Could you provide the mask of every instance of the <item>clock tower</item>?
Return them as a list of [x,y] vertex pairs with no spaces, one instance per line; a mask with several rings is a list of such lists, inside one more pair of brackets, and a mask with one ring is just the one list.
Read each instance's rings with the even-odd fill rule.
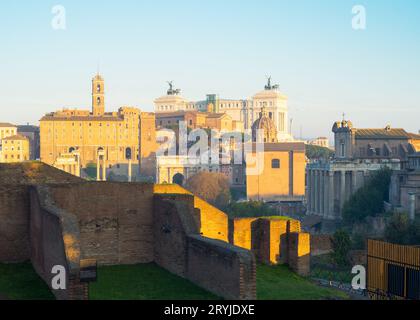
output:
[[98,73],[92,80],[92,112],[94,116],[100,116],[104,115],[105,111],[105,102],[104,83],[104,79]]

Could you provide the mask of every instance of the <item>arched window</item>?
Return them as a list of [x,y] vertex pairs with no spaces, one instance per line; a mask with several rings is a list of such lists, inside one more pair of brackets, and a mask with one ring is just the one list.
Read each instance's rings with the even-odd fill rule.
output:
[[100,105],[101,103],[101,99],[99,96],[97,99],[97,105]]
[[127,160],[131,160],[132,158],[132,152],[131,148],[126,148],[125,155]]
[[279,169],[280,167],[280,160],[278,159],[273,159],[272,162],[272,168],[275,169]]
[[173,183],[175,184],[179,184],[177,185],[183,186],[183,184],[185,179],[184,175],[180,174],[182,173],[178,173],[176,174],[175,174],[173,178]]

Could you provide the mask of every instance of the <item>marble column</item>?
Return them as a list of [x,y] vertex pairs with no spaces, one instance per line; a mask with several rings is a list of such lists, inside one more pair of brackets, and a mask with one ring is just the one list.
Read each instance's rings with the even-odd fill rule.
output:
[[311,204],[311,214],[314,214],[316,210],[315,209],[315,171],[313,170],[311,170],[311,194],[310,198]]
[[312,191],[311,186],[311,172],[312,172],[309,168],[307,171],[307,192],[306,196],[307,204],[307,215],[309,215],[310,214],[312,210],[311,195]]
[[319,212],[319,172],[317,169],[315,172],[315,187],[314,191],[315,201],[315,209],[314,211],[318,216]]
[[358,180],[357,182],[358,176],[358,171],[353,171],[352,174],[352,194],[356,192],[358,189]]
[[102,181],[106,181],[106,165],[105,156],[103,159],[103,164],[102,171],[103,169]]
[[335,216],[334,208],[335,202],[335,198],[334,181],[335,173],[334,171],[330,171],[329,173],[328,171],[328,186],[329,184],[328,191],[328,214],[331,219],[333,219]]
[[342,170],[344,171],[341,171],[340,191],[340,216],[345,202],[346,200],[346,171]]
[[131,159],[129,159],[128,166],[128,182],[132,182],[132,163]]
[[320,190],[319,188],[320,194],[320,202],[319,200],[320,206],[320,211],[319,209],[320,215],[324,216],[324,171],[321,170],[320,173]]
[[97,162],[97,181],[100,181],[101,180],[100,173],[100,159],[98,155]]

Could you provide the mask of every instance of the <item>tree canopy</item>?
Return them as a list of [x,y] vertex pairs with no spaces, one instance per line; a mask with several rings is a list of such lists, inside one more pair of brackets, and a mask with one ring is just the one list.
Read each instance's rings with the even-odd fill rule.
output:
[[392,171],[390,169],[384,168],[373,173],[371,177],[367,183],[350,197],[350,198],[344,205],[342,214],[345,224],[351,225],[358,222],[362,222],[365,218],[370,216],[373,217],[382,214],[384,211],[384,201],[389,201],[389,188]]
[[192,176],[187,180],[186,184],[186,188],[197,196],[202,198],[211,204],[222,210],[223,210],[227,207],[231,200],[230,187],[229,179],[222,173],[208,172],[203,171],[196,174]]

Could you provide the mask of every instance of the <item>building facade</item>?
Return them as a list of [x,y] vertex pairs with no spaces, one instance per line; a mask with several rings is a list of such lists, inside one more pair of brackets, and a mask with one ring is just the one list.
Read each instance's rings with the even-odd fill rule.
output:
[[390,191],[390,203],[395,210],[409,214],[410,218],[413,220],[420,215],[420,152],[408,156],[408,160],[404,164],[402,170],[394,171],[391,178]]
[[[141,160],[141,155],[148,154],[146,143],[140,151],[140,140],[147,141],[153,139],[153,132],[139,129],[148,127],[145,123],[150,122],[150,115],[142,112],[136,107],[122,107],[116,112],[105,112],[105,81],[98,73],[92,80],[92,110],[65,109],[45,115],[40,121],[40,131],[41,161],[50,165],[56,163],[57,159],[64,155],[75,152],[79,154],[80,166],[84,168],[89,165],[99,165],[98,172],[104,172],[105,177],[100,178],[106,180],[106,173],[110,171],[116,171],[129,177],[131,172],[135,177],[140,174],[139,164]],[[144,116],[143,126],[141,126],[142,116]],[[152,122],[154,127],[154,120],[152,116]]]
[[30,145],[30,160],[39,160],[40,158],[40,130],[38,126],[26,125],[20,125],[16,128],[19,135],[25,136],[29,139]]
[[404,129],[393,129],[388,126],[383,129],[355,129],[351,122],[343,120],[335,123],[332,130],[335,136],[335,157],[330,161],[315,161],[307,165],[306,174],[307,187],[306,196],[308,215],[318,215],[330,220],[341,220],[341,213],[344,205],[357,190],[365,184],[372,172],[386,167],[392,170],[400,170],[404,160],[418,148],[419,135],[407,133]]
[[167,113],[183,111],[194,111],[216,113],[225,113],[231,117],[233,121],[243,123],[244,129],[251,129],[253,124],[257,120],[263,108],[265,108],[270,118],[274,123],[277,129],[277,139],[280,141],[289,141],[293,139],[289,131],[288,118],[288,98],[279,91],[278,85],[271,85],[271,77],[264,89],[248,99],[232,100],[219,98],[216,94],[208,94],[206,100],[200,101],[188,101],[180,95],[180,90],[174,90],[171,83],[169,89],[166,95],[155,100],[155,113]]
[[0,155],[0,163],[7,163],[24,162],[30,160],[30,146],[29,139],[21,135],[13,135],[15,136],[10,136],[2,139],[2,149]]
[[[282,202],[287,201],[292,202],[304,200],[305,192],[305,147],[304,143],[296,142],[278,142],[276,134],[277,130],[274,122],[270,117],[267,110],[263,107],[258,118],[252,126],[252,130],[253,146],[251,151],[247,152],[245,160],[246,164],[246,180],[247,196],[248,200],[263,201],[277,201]],[[263,144],[264,150],[261,152],[256,149],[256,142]]]

